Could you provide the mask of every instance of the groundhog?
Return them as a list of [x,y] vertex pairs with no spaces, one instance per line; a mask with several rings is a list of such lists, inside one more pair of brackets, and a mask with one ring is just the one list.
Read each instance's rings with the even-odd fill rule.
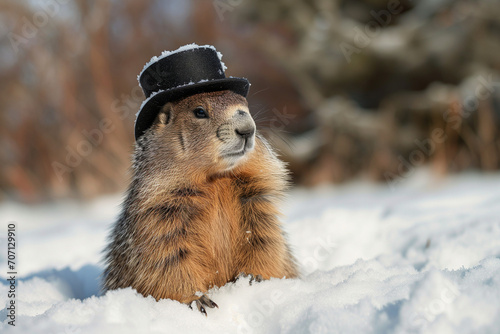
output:
[[280,278],[293,278],[298,276],[296,264],[288,246],[278,218],[280,201],[288,184],[288,174],[283,162],[279,160],[265,139],[258,134],[245,98],[228,90],[215,92],[199,93],[164,105],[152,125],[136,143],[133,162],[133,175],[121,214],[110,235],[110,242],[105,252],[104,290],[131,287],[146,297],[150,295],[157,299],[168,298],[190,305],[194,301],[201,312],[206,314],[204,307],[218,306],[204,294],[213,286],[221,287],[243,274],[259,279]]

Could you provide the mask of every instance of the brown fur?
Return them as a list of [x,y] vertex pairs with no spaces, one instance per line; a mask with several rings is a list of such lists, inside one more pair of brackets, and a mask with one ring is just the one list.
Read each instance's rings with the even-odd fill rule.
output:
[[[246,99],[229,91],[198,94],[164,106],[155,123],[137,142],[134,157],[134,174],[122,212],[110,236],[110,242],[106,252],[105,289],[132,287],[145,296],[150,295],[157,299],[168,298],[187,303],[199,298],[194,294],[198,291],[205,292],[213,286],[222,286],[233,280],[241,273],[260,275],[265,279],[297,276],[297,269],[280,226],[278,204],[287,186],[287,173],[282,162],[277,158],[264,139],[257,135],[255,139],[255,147],[236,162],[221,158],[220,152],[232,139],[234,127],[239,126],[235,111],[248,112]],[[191,111],[198,106],[203,106],[209,113],[209,119],[196,119]]]

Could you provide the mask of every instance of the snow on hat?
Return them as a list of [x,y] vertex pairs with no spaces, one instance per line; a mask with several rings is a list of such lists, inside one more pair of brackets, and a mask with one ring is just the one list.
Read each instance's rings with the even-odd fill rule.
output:
[[147,98],[142,104],[139,111],[136,115],[135,130],[136,141],[151,126],[162,107],[168,102],[199,93],[225,90],[229,90],[246,97],[249,89],[250,84],[246,78],[226,77],[224,72],[226,68],[221,59],[223,55],[210,45],[200,46],[193,43],[181,47],[174,51],[165,51],[158,57],[153,57],[144,67],[138,77],[139,84]]

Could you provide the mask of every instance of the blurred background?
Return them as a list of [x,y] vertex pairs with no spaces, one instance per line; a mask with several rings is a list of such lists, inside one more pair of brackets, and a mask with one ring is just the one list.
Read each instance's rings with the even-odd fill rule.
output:
[[89,199],[98,195],[123,191],[128,186],[130,159],[134,142],[133,128],[135,116],[144,97],[136,79],[144,64],[153,56],[189,43],[214,45],[224,55],[223,60],[228,68],[225,75],[247,77],[252,84],[248,101],[259,128],[272,142],[291,169],[295,184],[308,187],[357,179],[376,180],[394,187],[424,165],[440,176],[468,170],[493,171],[500,169],[500,3],[495,0],[472,1],[466,0],[294,0],[204,0],[144,1],[36,0],[29,1],[1,0],[0,8],[0,199],[33,203],[65,198]]

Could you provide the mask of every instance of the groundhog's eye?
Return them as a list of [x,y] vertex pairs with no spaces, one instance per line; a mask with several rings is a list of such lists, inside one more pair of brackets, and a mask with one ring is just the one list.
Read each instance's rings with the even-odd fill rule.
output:
[[194,109],[194,115],[198,118],[208,118],[208,114],[204,109],[203,107],[198,107]]

